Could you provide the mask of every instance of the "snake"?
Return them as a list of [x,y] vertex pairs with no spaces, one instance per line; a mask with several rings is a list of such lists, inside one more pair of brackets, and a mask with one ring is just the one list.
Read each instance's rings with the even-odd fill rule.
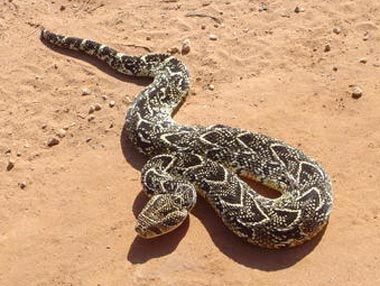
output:
[[[42,28],[40,38],[46,44],[77,51],[94,57],[106,63],[114,70],[127,76],[150,77],[153,81],[139,93],[127,109],[123,130],[136,149],[148,158],[140,173],[143,192],[148,196],[148,200],[137,217],[135,229],[138,235],[148,239],[163,235],[176,229],[186,220],[197,201],[197,196],[202,197],[210,204],[227,228],[239,237],[255,246],[274,249],[297,246],[313,238],[327,225],[333,205],[332,184],[329,176],[323,167],[315,160],[300,150],[278,139],[262,134],[220,124],[208,126],[180,124],[172,118],[189,94],[190,80],[189,72],[185,64],[172,54],[152,53],[136,56],[122,53],[106,45],[87,39],[61,35]],[[246,180],[251,180],[279,192],[279,197],[271,198],[260,193],[248,184]]]

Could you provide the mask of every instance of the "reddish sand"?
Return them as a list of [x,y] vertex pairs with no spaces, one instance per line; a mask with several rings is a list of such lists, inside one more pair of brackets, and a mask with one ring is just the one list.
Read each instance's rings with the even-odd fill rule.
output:
[[[380,285],[380,191],[380,96],[380,4],[378,0],[301,1],[304,11],[294,13],[298,1],[284,0],[267,1],[269,9],[260,12],[260,1],[115,0],[85,1],[3,0],[0,4],[0,159],[0,285],[319,285]],[[175,232],[154,240],[144,240],[136,237],[134,230],[135,216],[147,200],[140,192],[140,170],[145,160],[121,140],[124,115],[130,101],[147,82],[117,75],[104,66],[85,57],[48,48],[38,38],[38,24],[57,32],[90,38],[132,54],[146,53],[147,48],[154,52],[164,52],[173,47],[180,48],[183,40],[191,39],[191,52],[186,55],[178,55],[189,67],[192,77],[192,89],[189,97],[176,116],[179,122],[203,124],[221,123],[261,132],[284,140],[302,149],[321,163],[332,176],[335,202],[330,222],[323,235],[298,248],[276,251],[259,249],[243,242],[228,231],[206,202],[200,200],[188,221]],[[48,148],[45,142],[64,126],[68,130],[58,145]],[[89,122],[89,105],[100,102],[102,109],[94,113],[95,118]],[[360,99],[351,98],[352,84],[364,90]],[[216,18],[185,16],[195,12],[202,13]],[[81,96],[82,88],[91,88],[91,95]],[[9,158],[14,161],[14,167],[7,172]],[[218,41],[209,40],[209,33],[217,35]],[[116,104],[112,109],[108,106],[112,99]],[[214,84],[215,90],[209,90],[208,84]],[[18,185],[26,182],[25,189]]]

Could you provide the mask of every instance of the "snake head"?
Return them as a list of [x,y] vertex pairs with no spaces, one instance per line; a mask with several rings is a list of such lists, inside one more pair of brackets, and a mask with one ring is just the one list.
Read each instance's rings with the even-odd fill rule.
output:
[[172,231],[181,225],[185,220],[191,209],[195,204],[196,198],[196,194],[194,188],[188,185],[186,187],[182,186],[177,193],[168,193],[153,195],[148,202],[139,215],[138,214],[137,223],[135,229],[140,236],[144,238],[153,238]]

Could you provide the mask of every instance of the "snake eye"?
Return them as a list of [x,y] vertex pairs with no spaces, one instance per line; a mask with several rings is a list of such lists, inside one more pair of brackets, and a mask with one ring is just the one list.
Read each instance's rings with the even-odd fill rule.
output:
[[175,204],[181,206],[183,205],[183,199],[182,198],[178,196],[178,197],[175,198],[174,201]]

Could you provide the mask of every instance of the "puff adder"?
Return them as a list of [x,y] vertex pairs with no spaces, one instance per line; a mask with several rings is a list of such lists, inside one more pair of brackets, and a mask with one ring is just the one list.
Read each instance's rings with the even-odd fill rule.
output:
[[[128,109],[125,122],[126,134],[138,150],[150,158],[143,168],[141,179],[144,191],[150,198],[146,205],[138,216],[136,230],[139,235],[145,238],[150,238],[162,235],[175,229],[184,221],[195,204],[197,195],[201,195],[211,205],[227,227],[238,236],[247,241],[261,247],[272,248],[289,247],[301,244],[315,236],[327,223],[332,207],[332,192],[329,177],[323,168],[314,160],[299,150],[279,140],[261,134],[223,125],[201,126],[182,125],[174,121],[172,116],[176,109],[185,98],[189,89],[189,73],[184,64],[173,56],[166,54],[151,54],[140,56],[130,56],[91,40],[62,36],[42,28],[41,39],[53,45],[86,53],[103,61],[118,72],[132,76],[144,76],[154,78],[152,83],[140,92]],[[253,179],[280,192],[282,196],[273,199],[262,196],[246,184],[241,178]]]

